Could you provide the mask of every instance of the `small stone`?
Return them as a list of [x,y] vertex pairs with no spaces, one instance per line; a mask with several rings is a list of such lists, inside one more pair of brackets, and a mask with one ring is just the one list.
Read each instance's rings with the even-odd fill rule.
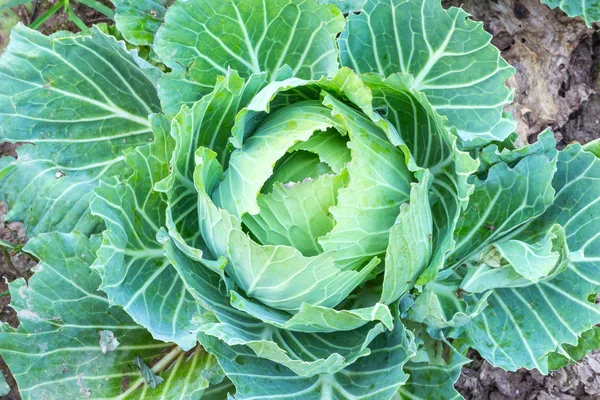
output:
[[600,362],[596,360],[593,358],[589,358],[588,357],[587,362],[590,367],[596,374],[600,374]]

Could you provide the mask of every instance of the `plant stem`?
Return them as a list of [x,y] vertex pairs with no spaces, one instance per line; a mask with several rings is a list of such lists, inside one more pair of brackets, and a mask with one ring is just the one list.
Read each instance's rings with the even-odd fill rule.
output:
[[77,2],[85,5],[97,11],[102,14],[111,19],[114,19],[114,11],[108,7],[101,3],[95,0],[76,0]]
[[40,27],[45,21],[59,10],[64,5],[64,1],[62,1],[56,4],[45,12],[28,26],[32,29],[36,29]]
[[69,0],[66,0],[66,13],[70,20],[82,31],[88,31],[89,29],[86,25],[74,12],[70,4],[69,5]]

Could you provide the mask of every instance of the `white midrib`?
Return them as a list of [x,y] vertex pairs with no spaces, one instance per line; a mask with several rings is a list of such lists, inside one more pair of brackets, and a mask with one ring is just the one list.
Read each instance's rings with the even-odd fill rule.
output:
[[[49,53],[60,60],[66,65],[70,67],[74,72],[81,76],[87,81],[103,96],[109,105],[103,103],[89,98],[55,88],[50,86],[45,88],[74,98],[95,105],[123,118],[139,123],[150,128],[150,123],[148,118],[142,118],[132,114],[116,106],[98,86],[98,85],[87,76],[77,69],[74,65],[54,51],[39,45],[24,37],[22,38],[33,46],[45,52]],[[44,87],[43,85],[35,84],[33,86]]]
[[416,90],[420,90],[420,86],[429,73],[433,67],[439,60],[443,56],[446,49],[454,32],[456,24],[456,20],[459,14],[457,12],[457,15],[452,22],[452,26],[445,39],[441,46],[435,52],[431,54],[426,64],[423,68],[415,78],[412,85]]
[[250,40],[245,24],[242,18],[238,8],[235,2],[231,2],[231,6],[232,5],[236,13],[237,18],[241,28],[244,35],[244,38],[248,48],[249,55],[251,59],[254,71],[254,73],[260,73],[261,70],[256,51]]
[[[27,139],[26,141],[29,143],[66,143],[71,144],[88,143],[92,143],[115,140],[120,139],[124,139],[147,133],[151,133],[151,129],[140,129],[142,130],[130,131],[108,136],[94,137],[84,138],[80,139],[62,138]],[[64,121],[69,123],[76,122],[83,122],[79,119],[72,121]],[[104,117],[102,118],[98,118],[93,120],[105,120],[108,118]],[[50,122],[58,122],[55,120],[47,120]],[[12,140],[13,142],[17,142],[19,140]]]
[[[132,114],[114,105],[109,105],[93,99],[60,89],[51,86],[47,86],[11,77],[11,79],[19,81],[31,86],[57,93],[67,97],[82,101],[108,111],[113,115],[119,117],[138,123],[148,128],[152,127],[147,117],[145,118]],[[77,122],[77,120],[69,120],[68,123]],[[89,119],[82,119],[83,122]]]
[[140,124],[149,128],[151,127],[150,123],[147,117],[145,118],[132,114],[118,107],[114,106],[114,107],[90,98],[86,97],[73,93],[54,88],[47,88],[47,89],[84,102],[91,104],[108,111],[115,115],[120,117],[124,119],[127,119]]

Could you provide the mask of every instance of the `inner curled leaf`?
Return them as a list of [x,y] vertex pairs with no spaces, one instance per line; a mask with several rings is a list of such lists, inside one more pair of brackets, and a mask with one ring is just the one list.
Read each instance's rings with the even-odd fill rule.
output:
[[142,358],[135,356],[134,363],[138,368],[142,376],[146,383],[151,389],[156,389],[157,385],[158,386],[164,382],[164,378],[160,377],[161,376],[155,374],[153,370],[144,362]]
[[[241,147],[232,152],[229,167],[224,174],[224,179],[215,189],[212,196],[216,204],[237,216],[241,216],[244,229],[260,244],[292,246],[306,256],[313,256],[323,252],[318,240],[334,228],[335,221],[328,209],[337,204],[338,190],[348,184],[348,175],[343,168],[350,159],[350,150],[347,146],[348,139],[338,122],[331,115],[331,110],[316,101],[305,101],[282,108],[266,118],[251,137],[247,138]],[[244,174],[248,169],[255,171],[249,178]]]

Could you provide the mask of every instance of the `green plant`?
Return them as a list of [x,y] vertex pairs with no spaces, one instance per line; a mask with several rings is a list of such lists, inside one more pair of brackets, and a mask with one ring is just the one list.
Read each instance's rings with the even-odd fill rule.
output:
[[[81,19],[73,10],[72,5],[70,0],[60,0],[28,25],[32,29],[37,29],[52,16],[61,10],[65,13],[70,20],[82,31],[88,31],[89,29]],[[79,3],[85,5],[102,14],[110,19],[114,19],[114,11],[97,0],[75,0]],[[32,0],[8,0],[0,7],[0,11],[21,5],[27,4],[32,2]]]
[[[600,265],[600,165],[598,144],[572,145],[558,153],[551,131],[542,133],[537,143],[518,149],[512,145],[514,123],[501,114],[513,94],[503,83],[513,72],[490,42],[490,36],[461,9],[443,10],[438,0],[368,0],[361,12],[344,17],[338,7],[305,0],[190,0],[167,4],[122,1],[117,4],[116,26],[129,43],[154,48],[145,60],[96,27],[89,33],[48,37],[18,25],[0,62],[0,136],[7,141],[26,141],[17,159],[1,159],[0,194],[10,207],[7,218],[23,222],[31,239],[23,250],[41,260],[32,278],[11,283],[12,304],[22,321],[18,329],[1,325],[0,351],[15,376],[24,398],[226,398],[227,392],[239,399],[333,399],[459,398],[453,386],[470,347],[502,369],[537,368],[545,374],[594,348],[600,313],[594,302]],[[357,4],[340,1],[346,12]]]

